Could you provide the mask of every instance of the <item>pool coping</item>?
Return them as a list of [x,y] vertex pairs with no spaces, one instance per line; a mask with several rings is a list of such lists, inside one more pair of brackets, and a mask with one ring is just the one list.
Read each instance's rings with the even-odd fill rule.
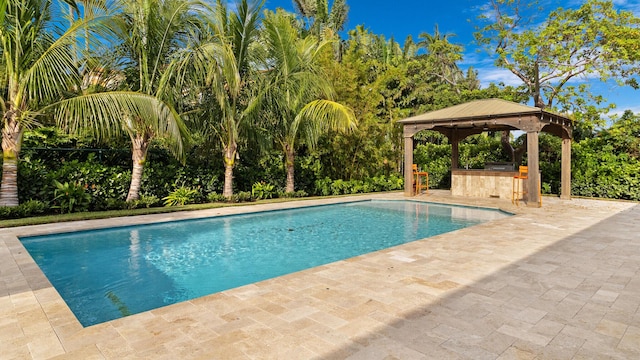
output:
[[[513,216],[513,214],[498,209],[475,206],[460,205],[400,199],[379,199],[369,197],[365,199],[350,199],[347,201],[329,204],[325,203],[317,204],[304,203],[295,208],[289,207],[273,209],[257,209],[250,207],[240,214],[227,214],[223,213],[210,216],[206,216],[188,217],[180,219],[168,221],[149,221],[147,218],[140,223],[124,225],[120,224],[113,226],[105,227],[102,221],[91,228],[50,234],[26,235],[19,235],[18,239],[30,254],[33,258],[32,252],[28,248],[25,242],[34,240],[40,243],[40,239],[50,236],[77,234],[89,234],[84,237],[90,236],[94,231],[115,230],[126,231],[136,229],[141,226],[150,226],[168,224],[192,223],[193,221],[197,221],[236,217],[240,216],[269,214],[285,212],[293,210],[312,210],[326,208],[338,205],[347,205],[369,203],[375,202],[380,203],[405,203],[426,204],[432,206],[452,209],[475,210],[482,210],[492,212],[500,215],[494,219],[489,219],[475,220],[481,223],[492,221],[507,216]],[[388,249],[414,241],[421,239],[419,237],[408,241],[403,241],[397,244],[382,249],[374,250],[340,259],[275,276],[268,277],[254,282],[255,283],[281,276],[315,267],[349,259],[372,252]],[[211,295],[225,290],[221,290],[183,300],[178,302],[193,300],[200,297]],[[88,325],[83,325],[85,328],[124,317],[124,315],[113,319],[98,322]],[[455,229],[432,235],[430,237],[459,230]],[[227,290],[240,287],[248,284],[244,284],[225,289]],[[462,226],[460,229],[476,225],[478,223]],[[152,311],[158,308],[154,308],[140,312]],[[96,236],[106,236],[102,233],[97,233]],[[489,218],[495,216],[490,214]],[[167,304],[161,307],[172,305]],[[48,272],[44,272],[46,277]],[[139,311],[132,314],[140,313]],[[125,316],[132,315],[131,313]]]
[[[0,341],[7,346],[9,356],[42,359],[58,356],[111,358],[132,357],[198,357],[256,358],[261,354],[276,358],[295,354],[299,358],[325,358],[345,354],[361,354],[369,347],[358,340],[370,332],[379,334],[388,322],[411,316],[415,308],[436,302],[462,287],[469,286],[492,273],[561,239],[541,239],[526,233],[517,235],[531,241],[515,259],[509,253],[499,253],[509,261],[495,260],[482,271],[467,269],[471,273],[457,274],[455,268],[434,273],[427,260],[448,262],[442,258],[423,255],[425,249],[447,249],[447,241],[477,235],[476,227],[490,232],[500,228],[514,228],[512,217],[438,236],[431,244],[422,240],[310,269],[116,320],[83,328],[24,248],[16,236],[52,234],[67,230],[86,230],[113,224],[124,225],[246,213],[247,207],[231,207],[195,211],[33,226],[0,230],[0,320]],[[511,206],[507,203],[453,198],[443,193],[419,197],[420,201],[450,203],[498,209],[515,214],[517,227],[526,227],[522,220],[558,227],[557,215],[567,213],[552,200],[546,209],[533,209]],[[253,205],[252,212],[372,199],[404,199],[400,193]],[[611,202],[603,205],[596,201],[579,200],[572,202],[581,215],[599,221],[634,207],[634,203]],[[404,287],[391,282],[388,289],[379,287],[374,283],[384,274],[406,283]],[[562,237],[580,227],[580,221],[571,220],[573,228],[561,231]],[[420,355],[415,348],[406,347],[393,350]],[[427,274],[414,271],[417,263],[426,266]],[[487,238],[487,246],[497,253],[501,247],[494,247]],[[304,333],[307,341],[295,341],[300,333]],[[328,292],[336,291],[341,296],[326,297]],[[493,353],[501,356],[508,351],[504,349]],[[594,211],[591,204],[599,204]]]

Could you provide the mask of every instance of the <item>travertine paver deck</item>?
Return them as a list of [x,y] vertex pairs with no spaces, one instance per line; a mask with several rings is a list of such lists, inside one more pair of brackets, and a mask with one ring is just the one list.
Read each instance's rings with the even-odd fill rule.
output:
[[[640,208],[636,203],[584,200],[563,201],[545,198],[543,209],[515,208],[505,201],[451,198],[446,192],[433,192],[420,200],[495,206],[517,212],[516,216],[288,275],[83,329],[15,236],[30,234],[240,212],[248,208],[217,209],[197,212],[71,223],[0,230],[0,358],[149,359],[343,359],[625,359],[640,358]],[[280,208],[291,204],[254,205],[253,210]],[[402,194],[386,194],[384,198],[402,198]],[[339,201],[343,200],[315,200],[310,203]]]

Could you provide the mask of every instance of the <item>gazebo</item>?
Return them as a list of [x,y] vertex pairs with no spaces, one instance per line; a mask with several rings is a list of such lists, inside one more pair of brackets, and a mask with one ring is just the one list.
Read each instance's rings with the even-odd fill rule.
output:
[[[561,199],[570,199],[571,185],[571,152],[572,122],[569,118],[535,107],[528,106],[500,99],[487,99],[474,101],[434,111],[404,119],[399,121],[403,126],[403,134],[405,146],[404,159],[405,196],[414,196],[412,163],[413,159],[414,143],[413,136],[421,130],[431,130],[436,131],[446,136],[452,146],[452,172],[458,169],[459,155],[458,145],[460,141],[471,135],[479,134],[488,131],[520,130],[527,134],[527,154],[529,175],[526,183],[527,189],[537,189],[540,180],[539,167],[539,133],[543,131],[562,138],[561,171]],[[529,191],[526,198],[528,206],[539,206],[539,193],[535,191]]]

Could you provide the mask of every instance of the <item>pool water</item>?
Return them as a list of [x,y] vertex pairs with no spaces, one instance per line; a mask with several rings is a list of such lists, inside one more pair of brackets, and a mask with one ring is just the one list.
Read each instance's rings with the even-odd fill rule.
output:
[[439,205],[408,201],[361,201],[349,203],[219,217],[21,238],[22,243],[69,306],[83,326],[87,326],[313,267],[440,234],[507,216],[503,211]]

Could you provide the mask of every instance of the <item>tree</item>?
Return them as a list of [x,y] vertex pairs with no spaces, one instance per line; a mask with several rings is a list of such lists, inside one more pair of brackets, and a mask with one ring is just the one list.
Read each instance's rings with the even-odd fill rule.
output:
[[614,78],[621,79],[637,57],[640,34],[637,30],[640,20],[630,12],[617,10],[611,1],[589,0],[576,9],[567,9],[559,8],[550,12],[545,21],[539,26],[531,26],[532,19],[527,16],[527,8],[518,1],[508,0],[490,0],[490,15],[481,17],[485,24],[475,35],[477,40],[482,44],[488,45],[497,56],[496,65],[507,69],[522,80],[527,92],[537,107],[553,107],[555,102],[565,111],[572,109],[572,100],[578,97],[590,98],[599,103],[604,99],[591,97],[585,80],[595,76],[603,80]]
[[287,171],[286,192],[295,191],[294,169],[296,141],[302,135],[309,146],[314,147],[320,135],[329,130],[347,130],[356,127],[356,119],[351,109],[331,100],[333,89],[319,66],[319,59],[332,43],[328,41],[318,41],[313,35],[303,39],[299,37],[298,31],[292,23],[292,18],[281,11],[275,13],[266,11],[264,22],[264,44],[267,55],[267,73],[268,83],[261,100],[266,110],[271,114],[267,117],[270,121],[266,126],[275,141],[284,153]]
[[[508,0],[490,0],[491,15],[481,17],[486,23],[475,35],[477,40],[493,49],[497,56],[496,65],[507,69],[522,80],[526,92],[532,99],[536,107],[547,108],[557,106],[564,112],[582,113],[605,112],[611,107],[599,108],[605,101],[604,97],[590,92],[586,80],[595,76],[604,81],[615,77],[621,84],[625,74],[637,64],[637,44],[640,40],[640,34],[637,30],[640,20],[629,12],[616,10],[611,1],[589,0],[576,9],[559,8],[551,12],[540,26],[531,26],[532,18],[527,16],[527,7],[518,1]],[[507,130],[501,138],[505,150],[511,153],[514,161],[519,161],[526,148],[526,143],[516,150],[509,142],[510,136]],[[631,50],[634,45],[636,49],[635,58]],[[622,41],[620,36],[633,38]],[[534,1],[527,6],[536,6]]]
[[225,169],[223,195],[229,199],[233,194],[233,174],[236,161],[239,157],[238,144],[249,126],[250,116],[255,109],[255,95],[252,88],[257,82],[259,71],[254,66],[258,61],[258,53],[255,44],[259,31],[260,12],[264,1],[252,2],[241,0],[236,6],[236,12],[230,13],[222,1],[218,0],[208,26],[209,33],[192,39],[189,46],[178,54],[168,70],[178,76],[189,80],[193,88],[184,91],[199,91],[198,102],[201,117],[199,126],[206,136],[216,137],[221,144]]
[[255,55],[253,45],[258,34],[259,13],[265,1],[250,3],[246,0],[240,1],[235,14],[228,14],[220,0],[217,7],[218,17],[216,21],[217,26],[215,31],[217,38],[221,43],[220,61],[216,62],[211,83],[211,89],[220,109],[222,116],[221,121],[217,123],[216,131],[223,148],[223,155],[225,166],[225,174],[223,195],[229,199],[233,193],[233,171],[238,152],[238,141],[251,109],[249,105],[252,95],[248,95],[249,99],[242,97],[247,94],[248,87],[255,73],[251,66]]
[[345,0],[334,0],[330,8],[328,0],[295,0],[293,1],[297,11],[305,22],[307,31],[319,39],[327,29],[332,34],[336,34],[343,29],[346,22],[349,8]]
[[[2,179],[0,191],[0,206],[18,206],[17,169],[23,134],[26,129],[38,126],[38,118],[46,107],[68,95],[72,89],[79,88],[80,78],[76,65],[76,57],[73,51],[75,40],[80,31],[103,28],[105,17],[89,16],[74,19],[65,29],[53,20],[52,0],[0,0],[0,70],[0,92],[0,109],[2,113],[2,142],[3,156]],[[67,5],[77,8],[75,1],[66,0]]]
[[[164,80],[172,75],[165,71],[174,53],[186,44],[188,36],[197,29],[199,22],[197,15],[198,2],[178,0],[123,0],[122,22],[116,33],[120,41],[118,49],[120,58],[123,63],[124,87],[131,92],[122,93],[124,102],[127,95],[144,94],[157,99],[166,109],[161,113],[165,116],[147,116],[143,113],[130,113],[122,118],[121,127],[130,137],[132,148],[133,171],[127,201],[137,200],[139,196],[141,181],[148,150],[152,140],[158,137],[165,137],[169,139],[171,147],[176,155],[182,155],[182,138],[187,134],[180,117],[174,109],[174,104],[169,87],[175,85]],[[115,98],[121,95],[113,94]]]
[[441,33],[436,23],[433,34],[424,32],[419,35],[420,40],[417,44],[419,48],[424,49],[426,53],[426,57],[430,60],[434,69],[432,74],[438,77],[443,81],[451,85],[459,95],[460,89],[457,87],[458,83],[464,79],[464,75],[457,65],[457,62],[462,60],[462,47],[452,43],[448,40],[456,34],[449,33]]

